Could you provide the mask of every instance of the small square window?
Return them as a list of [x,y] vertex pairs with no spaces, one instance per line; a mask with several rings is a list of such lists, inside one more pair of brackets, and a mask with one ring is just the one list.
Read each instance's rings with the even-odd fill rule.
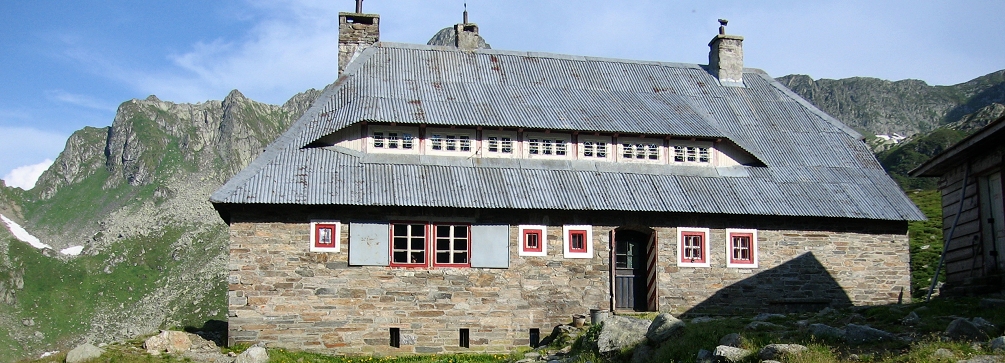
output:
[[562,156],[568,155],[567,154],[567,143],[563,140],[555,140],[555,155]]
[[520,247],[519,254],[521,256],[547,256],[547,227],[543,225],[521,225],[519,228],[519,233],[518,235]]
[[461,135],[460,137],[459,135],[460,145],[460,151],[470,151],[471,149],[471,144],[470,137],[465,135]]
[[702,163],[709,163],[710,161],[710,152],[709,148],[705,147],[699,147],[698,150],[698,161]]
[[592,237],[592,226],[584,225],[575,226],[567,225],[563,227],[564,243],[563,242],[564,258],[593,258]]
[[727,267],[748,268],[753,268],[757,267],[757,231],[753,229],[726,229],[727,241],[726,240],[727,255]]
[[528,142],[528,153],[534,155],[536,155],[540,153],[540,144],[538,140],[539,139],[529,139]]
[[311,221],[311,231],[310,235],[311,243],[309,250],[315,252],[339,252],[340,246],[339,240],[340,224],[338,221]]
[[432,134],[429,139],[430,141],[431,148],[432,150],[436,150],[438,151],[443,150],[443,136],[439,134]]
[[673,158],[674,162],[685,162],[685,152],[684,147],[680,146],[674,146],[673,149]]
[[708,251],[709,251],[708,241],[709,229],[705,228],[693,228],[679,227],[677,234],[678,239],[677,246],[677,256],[678,266],[687,267],[709,267]]
[[450,151],[456,151],[457,149],[457,137],[454,135],[447,135],[446,137],[445,150]]
[[594,142],[589,141],[585,141],[583,144],[583,156],[586,157],[593,157],[594,155]]
[[488,136],[488,151],[494,153],[499,151],[499,138],[494,136],[490,136],[489,138]]
[[393,133],[388,133],[387,140],[387,145],[389,149],[397,149],[399,144],[398,143],[398,135],[399,134],[391,132]]
[[414,135],[410,133],[403,133],[402,140],[402,148],[405,149],[413,149],[414,139]]
[[511,138],[507,137],[502,137],[501,140],[501,147],[502,153],[512,153],[513,151],[513,143]]
[[373,141],[373,147],[376,148],[383,148],[385,144],[384,143],[384,136],[383,132],[374,132],[372,137]]

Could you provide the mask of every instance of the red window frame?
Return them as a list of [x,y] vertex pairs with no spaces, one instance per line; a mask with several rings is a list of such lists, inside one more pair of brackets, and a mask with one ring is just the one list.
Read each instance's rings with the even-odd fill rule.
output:
[[[753,256],[754,250],[753,233],[731,233],[729,237],[730,239],[730,262],[733,264],[753,264],[754,261]],[[736,254],[744,249],[746,250],[746,258],[742,258],[743,256],[738,257]],[[746,240],[746,246],[738,246],[736,242],[740,242],[745,238]]]
[[[436,223],[431,225],[431,231],[427,235],[432,241],[427,250],[427,256],[432,256],[429,260],[433,267],[470,267],[471,263],[471,225],[460,223]],[[453,262],[447,263],[439,263],[437,260],[443,251],[448,251],[445,253],[450,253],[452,258],[459,254],[460,249],[455,249],[457,241],[464,239],[465,245],[463,252],[464,256],[464,262],[460,263]],[[449,227],[451,231],[451,235],[447,237],[441,237],[438,235],[439,227]],[[438,248],[441,240],[447,240],[450,245],[450,249],[446,250],[441,250]],[[456,236],[456,227],[464,227],[465,234],[464,238]]]
[[[429,245],[430,225],[425,222],[403,221],[389,223],[389,265],[392,267],[428,267],[430,263]],[[412,263],[410,262],[407,263],[395,262],[395,251],[409,253],[417,249],[411,248],[414,238],[411,233],[415,231],[411,226],[418,226],[422,225],[423,237],[423,242],[422,247],[424,261]],[[405,238],[407,243],[406,248],[395,248],[395,225],[403,225],[407,228],[405,236],[396,238]]]
[[[569,230],[568,235],[568,253],[587,253],[588,249],[587,245],[589,242],[587,238],[587,230]],[[575,245],[577,236],[579,237],[582,245],[578,249]]]
[[[680,247],[682,250],[680,254],[680,263],[692,263],[697,264],[706,263],[708,256],[707,236],[705,232],[681,231],[681,236]],[[688,253],[689,250],[694,250],[694,248],[688,245],[688,237],[698,237],[699,244],[697,248],[701,255],[699,259],[689,258]]]
[[[312,241],[315,248],[336,248],[339,236],[337,235],[339,230],[338,226],[334,223],[316,223],[314,227],[314,241]],[[328,236],[328,242],[326,243],[322,242],[322,237]],[[328,231],[326,234],[321,233],[323,230]]]
[[[540,229],[525,229],[522,236],[521,241],[521,247],[524,252],[543,252],[543,231]],[[536,243],[536,247],[532,247],[529,242],[531,241],[531,236],[533,236]]]

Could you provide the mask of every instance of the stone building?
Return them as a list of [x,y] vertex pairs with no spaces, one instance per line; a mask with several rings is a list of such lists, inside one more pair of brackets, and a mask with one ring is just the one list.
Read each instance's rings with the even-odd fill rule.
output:
[[211,200],[230,227],[230,342],[266,342],[272,346],[346,353],[398,354],[467,351],[503,352],[517,346],[533,345],[553,327],[592,310],[661,311],[683,314],[808,310],[836,306],[896,303],[909,285],[907,221],[925,218],[881,168],[856,132],[804,101],[760,70],[743,68],[742,37],[720,33],[710,43],[710,66],[484,49],[465,32],[479,29],[465,21],[445,46],[379,42],[377,14],[341,13],[340,57],[344,72],[292,126],[247,167],[212,195]]
[[938,177],[943,209],[943,232],[947,239],[943,253],[946,281],[940,292],[949,295],[994,292],[1002,289],[1002,275],[1005,270],[1005,258],[999,251],[1005,250],[1005,204],[1003,197],[1002,171],[1005,166],[1005,117],[1001,117],[975,133],[940,153],[910,172],[914,177]]

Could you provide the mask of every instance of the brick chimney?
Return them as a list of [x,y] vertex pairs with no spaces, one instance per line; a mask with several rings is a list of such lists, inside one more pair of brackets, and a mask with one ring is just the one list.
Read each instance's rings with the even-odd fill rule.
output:
[[728,21],[724,19],[719,19],[720,26],[718,34],[709,42],[710,51],[709,56],[709,72],[713,74],[719,81],[721,85],[725,86],[744,87],[742,76],[743,72],[743,65],[742,36],[730,35],[725,34],[725,27]]
[[379,41],[379,14],[366,14],[362,12],[362,4],[363,0],[356,0],[356,11],[352,13],[344,12],[339,12],[339,58],[338,71],[340,75],[347,64],[361,51],[368,46],[373,44]]
[[465,50],[472,50],[482,48],[481,44],[479,41],[479,33],[478,26],[474,23],[470,23],[468,17],[468,13],[466,9],[466,3],[464,4],[465,8],[463,12],[463,22],[459,24],[455,24],[454,28],[456,36],[456,47]]

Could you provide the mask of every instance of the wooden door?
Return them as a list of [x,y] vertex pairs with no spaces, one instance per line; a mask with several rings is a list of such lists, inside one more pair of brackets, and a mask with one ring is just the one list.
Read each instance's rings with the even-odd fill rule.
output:
[[614,270],[615,280],[615,296],[616,308],[639,311],[648,311],[647,294],[646,252],[649,236],[638,231],[620,231],[616,234]]

